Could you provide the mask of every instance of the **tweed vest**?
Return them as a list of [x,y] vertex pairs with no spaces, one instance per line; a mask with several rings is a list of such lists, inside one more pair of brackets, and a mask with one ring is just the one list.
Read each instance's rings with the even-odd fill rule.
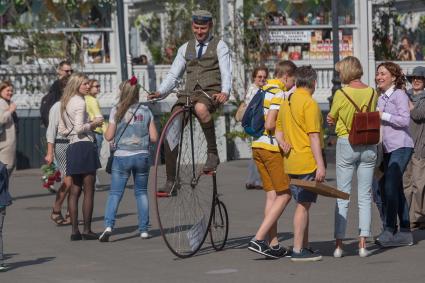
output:
[[185,56],[186,62],[186,70],[187,74],[185,88],[186,92],[191,92],[197,88],[197,86],[201,87],[207,94],[221,93],[221,76],[217,53],[217,46],[220,39],[214,37],[209,43],[205,52],[198,60],[195,45],[197,40],[193,39],[188,42]]

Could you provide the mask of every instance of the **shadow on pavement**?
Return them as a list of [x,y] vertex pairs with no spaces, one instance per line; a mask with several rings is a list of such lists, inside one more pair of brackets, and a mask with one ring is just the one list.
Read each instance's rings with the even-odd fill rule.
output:
[[16,253],[10,253],[8,254],[4,254],[4,260],[9,260],[7,259],[14,258],[12,257],[20,254]]
[[[118,219],[120,219],[131,215],[135,215],[137,213],[124,213],[120,214],[117,214],[115,218]],[[100,216],[96,217],[93,217],[92,219],[92,223],[95,222],[102,221],[104,220],[104,216]]]
[[[231,238],[227,239],[226,246],[225,244],[225,249],[243,249],[248,248],[249,241],[254,238],[255,235],[248,235],[250,236],[246,236]],[[293,238],[293,234],[288,232],[283,232],[285,233],[278,233],[278,238],[279,242],[287,240]]]
[[[138,226],[129,226],[127,227],[123,227],[115,229],[114,230],[112,236],[113,237],[116,235],[124,234],[126,233],[130,233],[136,231],[138,228]],[[111,242],[118,242],[140,237],[140,233],[138,232],[134,234],[129,236],[120,238],[110,241]],[[161,233],[159,229],[154,229],[156,230],[150,230],[149,233],[152,236],[149,238],[153,238],[161,236]]]
[[12,270],[23,267],[28,266],[36,265],[45,263],[51,261],[57,257],[41,257],[43,258],[39,258],[32,260],[23,261],[13,262],[7,263],[7,271],[9,272]]
[[12,199],[13,201],[17,200],[26,199],[35,198],[46,197],[50,197],[54,194],[47,191],[46,192],[38,194],[25,195],[21,196],[13,197]]
[[[230,238],[227,239],[226,244],[223,249],[223,251],[227,250],[236,249],[247,249],[248,247],[249,241],[254,238],[255,235],[247,235],[249,236],[245,236]],[[207,238],[201,249],[194,255],[191,257],[203,256],[214,252],[218,252],[212,247],[210,240],[209,235],[207,235]],[[278,236],[279,242],[287,240],[292,238],[294,234],[290,233],[278,233]]]

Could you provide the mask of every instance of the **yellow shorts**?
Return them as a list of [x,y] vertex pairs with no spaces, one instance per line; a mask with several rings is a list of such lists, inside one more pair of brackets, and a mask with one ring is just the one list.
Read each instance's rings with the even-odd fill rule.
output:
[[281,192],[287,190],[289,191],[289,184],[290,180],[288,176],[284,171],[283,158],[282,154],[279,152],[273,152],[265,149],[257,148],[253,148],[253,159],[255,162],[262,180],[263,184],[263,189],[266,191],[273,191]]

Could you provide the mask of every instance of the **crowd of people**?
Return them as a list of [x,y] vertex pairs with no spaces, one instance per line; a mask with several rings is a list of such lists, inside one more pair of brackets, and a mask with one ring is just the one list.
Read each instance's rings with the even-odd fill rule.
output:
[[[367,238],[372,236],[371,227],[372,201],[376,203],[382,219],[382,231],[376,238],[376,242],[383,247],[409,246],[414,244],[412,229],[425,229],[424,198],[423,164],[425,142],[424,123],[424,107],[425,67],[416,67],[411,74],[404,75],[400,66],[392,62],[384,62],[377,66],[376,77],[376,90],[361,81],[363,70],[360,62],[356,57],[350,56],[338,62],[335,67],[340,76],[343,87],[336,91],[326,121],[330,126],[334,126],[337,137],[336,152],[336,177],[338,190],[351,194],[354,171],[357,176],[357,181],[359,236],[358,253],[361,258],[371,255],[367,245]],[[276,66],[273,79],[269,79],[261,89],[266,92],[264,99],[265,130],[262,136],[252,141],[253,156],[266,192],[266,201],[263,220],[254,238],[250,241],[248,249],[270,258],[291,257],[291,261],[317,261],[323,259],[319,251],[313,251],[308,244],[308,213],[311,203],[316,202],[317,194],[304,188],[288,184],[290,179],[324,181],[326,174],[325,161],[322,155],[323,143],[322,115],[317,104],[311,97],[314,93],[317,75],[310,65],[297,67],[290,61],[280,61]],[[352,145],[349,138],[354,116],[358,112],[379,112],[381,137],[379,142]],[[293,225],[294,241],[292,251],[280,246],[276,237],[277,222],[292,197],[296,203]],[[335,244],[334,257],[339,258],[345,255],[343,242],[346,237],[347,215],[350,199],[337,199],[335,207]],[[406,91],[407,79],[413,87]]]
[[[346,193],[351,193],[354,171],[357,175],[359,238],[358,253],[360,257],[370,256],[366,239],[371,236],[371,214],[373,200],[377,204],[382,220],[382,232],[375,240],[383,247],[414,245],[412,229],[425,229],[424,187],[425,149],[425,68],[417,66],[407,78],[413,87],[406,92],[406,79],[399,65],[392,62],[381,63],[376,69],[376,89],[362,82],[363,68],[357,57],[348,56],[335,65],[344,86],[336,91],[326,122],[334,127],[337,136],[336,155],[337,188]],[[45,159],[48,164],[55,163],[64,178],[57,192],[50,217],[56,225],[71,225],[71,241],[92,240],[107,242],[113,233],[117,210],[129,177],[134,176],[134,193],[137,207],[140,237],[146,239],[150,237],[148,185],[150,161],[149,146],[159,140],[152,113],[148,107],[139,103],[140,87],[135,77],[120,83],[117,103],[110,112],[108,125],[104,120],[97,98],[101,87],[100,82],[81,73],[73,73],[71,62],[63,61],[58,66],[58,79],[54,82],[44,103],[49,106],[47,115],[41,110],[43,121],[47,126],[47,152]],[[324,182],[326,175],[326,162],[323,152],[323,119],[319,105],[313,98],[318,75],[312,66],[297,66],[289,60],[276,63],[272,79],[268,79],[269,71],[264,65],[254,69],[252,77],[254,82],[245,96],[245,107],[260,93],[264,94],[261,113],[264,117],[264,133],[252,139],[252,155],[246,189],[259,188],[266,192],[264,217],[254,237],[249,243],[248,249],[270,258],[291,257],[291,261],[317,261],[322,259],[320,252],[312,250],[309,245],[309,209],[317,200],[317,194],[300,186],[291,185],[291,179]],[[207,142],[208,157],[203,172],[215,171],[220,162],[216,141],[213,114],[219,106],[227,101],[231,90],[232,69],[229,49],[222,40],[212,35],[212,16],[210,12],[201,10],[193,13],[192,26],[194,38],[180,47],[169,73],[157,91],[149,95],[150,99],[163,97],[174,89],[185,72],[187,76],[185,92],[190,96]],[[8,190],[8,180],[16,164],[16,150],[17,124],[16,105],[12,102],[13,84],[6,81],[0,84],[0,216],[0,271],[3,267],[2,230],[6,207],[12,203]],[[101,167],[99,157],[103,139],[110,143],[113,154],[111,173],[111,186],[105,207],[104,230],[99,236],[91,228],[97,170]],[[374,144],[351,144],[350,134],[357,109],[368,112],[379,112],[381,133],[381,142]],[[346,237],[347,213],[350,200],[337,199],[335,205],[334,258],[344,257],[344,241]],[[293,220],[294,241],[292,250],[282,247],[277,236],[278,221],[288,204],[293,198],[296,204]],[[177,153],[165,143],[167,182],[159,191],[159,196],[173,197],[177,191],[176,168]],[[83,193],[82,223],[78,221],[78,201]],[[172,113],[186,103],[186,96],[179,96]],[[67,198],[67,213],[62,216],[62,206]],[[78,230],[83,223],[83,231]]]

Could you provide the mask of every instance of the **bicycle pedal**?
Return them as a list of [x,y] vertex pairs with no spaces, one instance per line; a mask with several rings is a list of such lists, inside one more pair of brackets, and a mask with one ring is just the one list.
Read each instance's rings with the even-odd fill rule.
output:
[[177,193],[170,193],[172,194],[165,192],[156,192],[156,196],[159,198],[164,198],[173,197],[177,195]]
[[216,170],[212,171],[203,171],[204,176],[205,175],[214,176],[216,175]]

